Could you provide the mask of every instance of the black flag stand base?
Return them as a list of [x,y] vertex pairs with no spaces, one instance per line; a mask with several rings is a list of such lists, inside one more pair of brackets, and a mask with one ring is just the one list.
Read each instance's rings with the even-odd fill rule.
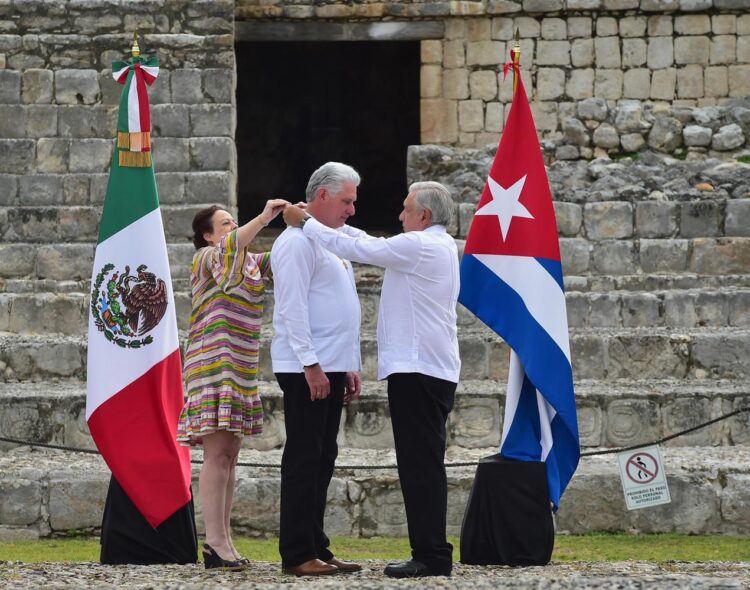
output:
[[548,492],[545,465],[541,462],[527,462],[507,460],[497,455],[482,459],[479,463],[463,521],[460,542],[460,561],[465,564],[478,565],[502,565],[517,566],[544,565],[549,563],[554,545],[554,526]]
[[113,476],[110,482],[104,510],[101,537],[101,563],[110,565],[125,564],[138,564],[142,565],[174,563],[178,564],[195,563],[197,559],[197,535],[195,527],[193,498],[155,529],[143,517]]

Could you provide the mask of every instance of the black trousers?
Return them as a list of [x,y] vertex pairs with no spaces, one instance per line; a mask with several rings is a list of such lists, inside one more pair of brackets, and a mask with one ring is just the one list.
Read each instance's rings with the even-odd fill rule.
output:
[[286,440],[281,463],[280,525],[279,548],[283,567],[294,567],[315,558],[326,561],[334,557],[329,548],[330,542],[324,531],[324,518],[328,488],[333,472],[338,450],[336,441],[342,410],[345,385],[345,373],[326,373],[330,382],[331,392],[326,399],[311,401],[309,388],[303,373],[277,373],[276,378],[283,392],[286,433]]
[[444,463],[446,444],[446,421],[454,403],[456,384],[445,380],[417,373],[399,373],[388,376],[388,396],[397,460],[399,477],[404,500],[412,558],[441,573],[448,574],[452,568],[452,545],[446,540],[447,481]]

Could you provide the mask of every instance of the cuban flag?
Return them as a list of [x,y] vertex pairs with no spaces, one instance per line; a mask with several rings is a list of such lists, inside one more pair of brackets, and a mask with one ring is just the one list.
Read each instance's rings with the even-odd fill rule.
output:
[[461,287],[459,301],[507,342],[511,350],[504,423],[499,452],[505,459],[545,462],[550,501],[556,511],[562,495],[578,464],[580,451],[561,261],[554,210],[545,169],[531,112],[521,78],[517,75],[518,84],[504,132],[468,234],[460,269]]

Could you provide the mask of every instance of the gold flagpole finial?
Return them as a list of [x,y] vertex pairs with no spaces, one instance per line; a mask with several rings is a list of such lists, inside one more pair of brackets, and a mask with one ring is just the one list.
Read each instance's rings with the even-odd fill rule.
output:
[[514,97],[516,92],[517,84],[517,76],[520,75],[520,70],[518,70],[519,65],[520,61],[520,35],[519,30],[520,29],[516,28],[515,35],[515,42],[513,47],[511,51],[512,61],[514,66],[513,71],[513,91]]
[[132,54],[133,57],[137,57],[140,55],[140,51],[138,42],[137,33],[137,28],[134,32],[133,37],[133,41],[131,50]]

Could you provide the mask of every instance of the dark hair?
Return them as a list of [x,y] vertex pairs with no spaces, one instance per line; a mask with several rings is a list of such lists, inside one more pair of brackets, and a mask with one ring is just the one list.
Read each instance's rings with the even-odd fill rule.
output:
[[192,240],[196,250],[198,250],[209,245],[203,236],[204,233],[213,233],[213,227],[212,216],[219,210],[224,210],[223,208],[216,205],[212,205],[197,212],[193,219],[192,226],[193,233]]

